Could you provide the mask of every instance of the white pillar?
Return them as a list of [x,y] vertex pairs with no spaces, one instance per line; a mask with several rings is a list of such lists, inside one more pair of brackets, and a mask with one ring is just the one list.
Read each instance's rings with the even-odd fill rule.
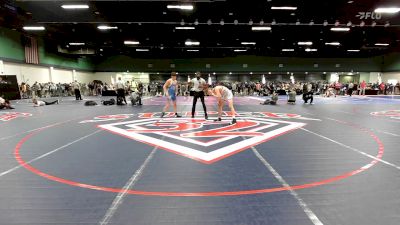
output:
[[72,81],[73,83],[76,79],[77,81],[76,71],[77,70],[72,70]]
[[0,74],[4,74],[4,64],[2,60],[0,60]]
[[49,81],[52,82],[53,82],[53,78],[52,80],[53,77],[54,69],[55,68],[51,67],[49,69]]

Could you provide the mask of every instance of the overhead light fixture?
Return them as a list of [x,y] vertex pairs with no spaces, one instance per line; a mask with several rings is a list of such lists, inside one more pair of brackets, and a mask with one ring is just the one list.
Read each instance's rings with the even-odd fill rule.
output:
[[346,51],[348,52],[360,52],[360,50],[352,49],[348,50]]
[[194,9],[193,5],[167,5],[167,8],[169,9],[173,9],[188,10],[192,10]]
[[193,30],[196,28],[194,27],[175,27],[176,30]]
[[324,44],[326,45],[339,46],[340,46],[340,43],[338,42],[329,42]]
[[196,27],[199,23],[197,18],[194,23],[195,26],[196,24]]
[[329,30],[334,31],[341,32],[345,32],[350,31],[350,28],[348,27],[333,27]]
[[101,30],[106,30],[117,29],[119,28],[115,26],[111,26],[101,25],[97,27],[97,28]]
[[280,51],[285,52],[293,52],[296,50],[294,49],[283,49]]
[[239,25],[237,24],[239,23],[237,19],[235,19],[234,22],[235,25]]
[[83,5],[84,4],[80,5],[62,5],[61,7],[64,9],[87,9],[90,7],[87,5]]
[[229,72],[230,76],[232,73],[233,72]]
[[307,42],[298,42],[298,45],[308,45],[309,46],[313,44],[313,42],[309,41]]
[[127,45],[137,45],[141,43],[137,41],[136,41],[124,41],[124,44]]
[[374,21],[373,21],[371,25],[373,27],[375,27],[377,23]]
[[389,46],[389,44],[387,43],[376,43],[375,46]]
[[150,50],[148,49],[136,49],[137,52],[148,52]]
[[35,31],[40,31],[45,30],[45,27],[43,26],[24,26],[23,28],[24,30]]
[[325,20],[323,23],[323,26],[327,26],[328,25],[328,21]]
[[73,43],[69,43],[69,45],[74,46],[78,46],[85,45],[85,43],[75,42]]
[[200,42],[197,42],[187,41],[186,40],[185,45],[189,46],[196,45],[200,45]]
[[262,26],[258,26],[256,27],[252,27],[252,30],[255,31],[270,31],[271,29],[271,27]]
[[252,24],[253,26],[253,21],[250,19],[248,24],[251,26]]
[[235,49],[234,52],[246,52],[248,50],[244,49]]
[[305,51],[308,52],[315,52],[319,50],[315,49],[306,48]]
[[271,9],[274,10],[297,10],[297,7],[284,6],[280,7],[276,7],[272,6]]
[[242,45],[256,45],[256,42],[241,42]]
[[391,7],[385,8],[387,7],[384,7],[380,8],[375,9],[375,11],[373,12],[378,13],[385,13],[392,14],[400,12],[400,7]]
[[198,52],[200,50],[196,49],[189,49],[186,51],[191,52]]

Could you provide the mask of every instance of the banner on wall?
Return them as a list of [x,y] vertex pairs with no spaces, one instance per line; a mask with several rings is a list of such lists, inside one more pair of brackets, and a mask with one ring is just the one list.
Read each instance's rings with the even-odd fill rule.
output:
[[19,88],[16,75],[0,75],[0,96],[6,99],[10,100],[21,99]]

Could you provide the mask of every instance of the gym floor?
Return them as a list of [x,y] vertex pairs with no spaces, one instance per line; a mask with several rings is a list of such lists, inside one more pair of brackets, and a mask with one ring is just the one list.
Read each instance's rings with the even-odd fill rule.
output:
[[[16,110],[4,110],[0,112],[0,225],[7,225],[123,224],[146,225],[232,225],[278,224],[283,225],[319,225],[323,224],[348,225],[398,225],[400,221],[400,153],[399,149],[400,125],[400,99],[396,97],[341,97],[335,98],[315,98],[313,105],[305,104],[299,99],[296,105],[286,105],[286,98],[281,98],[277,106],[265,106],[258,104],[264,100],[258,97],[235,97],[238,124],[231,127],[228,111],[222,122],[204,121],[202,114],[201,101],[197,103],[198,117],[190,119],[191,98],[178,97],[178,110],[184,116],[178,119],[173,117],[159,118],[165,100],[156,97],[144,99],[144,106],[84,106],[82,101],[65,98],[57,105],[36,107],[24,100],[14,102]],[[216,100],[210,97],[206,100],[210,118],[215,118]]]

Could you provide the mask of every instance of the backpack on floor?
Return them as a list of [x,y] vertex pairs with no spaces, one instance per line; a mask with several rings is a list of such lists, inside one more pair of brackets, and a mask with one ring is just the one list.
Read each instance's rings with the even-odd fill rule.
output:
[[95,106],[98,104],[94,101],[87,101],[83,104],[86,106]]
[[115,105],[115,99],[111,99],[107,101],[103,101],[103,103],[102,101],[103,105]]

